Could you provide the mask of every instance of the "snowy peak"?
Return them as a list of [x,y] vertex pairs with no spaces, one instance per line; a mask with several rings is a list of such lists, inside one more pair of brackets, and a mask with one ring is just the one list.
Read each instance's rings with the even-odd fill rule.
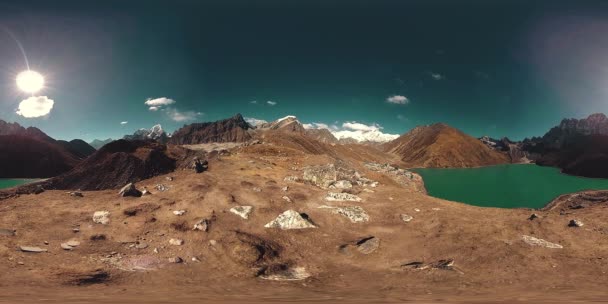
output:
[[258,127],[259,129],[282,130],[296,132],[304,132],[305,130],[304,126],[300,123],[296,116],[289,115],[272,122],[260,124]]
[[152,128],[148,129],[142,128],[136,131],[131,135],[124,136],[124,139],[129,140],[150,140],[157,141],[161,143],[166,143],[169,136],[165,132],[160,124],[155,124]]

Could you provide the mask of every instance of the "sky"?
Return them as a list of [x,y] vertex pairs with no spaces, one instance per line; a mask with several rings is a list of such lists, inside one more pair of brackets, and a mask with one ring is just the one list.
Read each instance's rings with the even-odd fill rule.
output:
[[[118,138],[158,123],[169,133],[188,123],[223,119],[239,113],[246,117],[270,121],[288,115],[295,115],[304,123],[333,126],[339,130],[349,130],[349,126],[360,124],[391,134],[401,134],[419,125],[444,122],[473,136],[507,137],[514,139],[541,135],[564,118],[581,118],[596,112],[608,112],[608,1],[471,1],[406,0],[402,1],[316,1],[231,1],[176,0],[166,1],[66,1],[0,1],[0,119],[40,128],[56,139],[93,139]],[[22,93],[14,82],[18,73],[29,68],[45,77],[45,88],[33,94]]]

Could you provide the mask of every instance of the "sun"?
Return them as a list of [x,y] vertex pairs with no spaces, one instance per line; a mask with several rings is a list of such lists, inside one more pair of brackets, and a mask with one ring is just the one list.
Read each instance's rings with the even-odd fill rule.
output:
[[39,73],[35,71],[31,70],[27,70],[18,74],[16,81],[18,88],[24,92],[29,93],[36,93],[44,87],[44,77]]

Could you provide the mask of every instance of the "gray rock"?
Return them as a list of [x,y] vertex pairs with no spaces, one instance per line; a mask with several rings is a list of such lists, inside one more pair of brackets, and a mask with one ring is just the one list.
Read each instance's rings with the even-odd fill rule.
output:
[[282,196],[282,199],[287,202],[290,203],[292,203],[292,200],[287,196]]
[[401,214],[400,217],[402,221],[406,222],[410,222],[413,218],[412,216],[405,214]]
[[132,197],[140,197],[142,196],[142,192],[137,189],[133,183],[130,183],[126,185],[119,191],[119,195],[123,197],[131,196]]
[[313,166],[304,168],[303,175],[303,180],[319,187],[325,189],[329,188],[337,179],[337,172],[333,163],[328,165],[318,166]]
[[41,193],[45,191],[45,189],[41,186],[43,185],[37,185],[35,188],[33,193],[36,194],[36,195]]
[[574,219],[570,220],[570,221],[568,225],[570,227],[581,227],[585,224],[584,223],[578,220]]
[[249,215],[251,212],[253,208],[252,206],[237,206],[230,209],[230,212],[239,216],[244,219],[248,219]]
[[157,184],[155,187],[155,189],[161,192],[167,191],[169,188],[163,184]]
[[19,247],[21,251],[26,252],[39,253],[46,252],[49,250],[38,247],[32,246],[21,246]]
[[173,214],[177,216],[181,216],[185,214],[186,212],[186,210],[175,210],[174,209]]
[[370,254],[375,251],[379,247],[380,241],[378,238],[371,236],[373,237],[364,238],[357,242],[357,250],[362,253],[368,255],[366,254]]
[[15,236],[16,234],[16,230],[12,229],[0,229],[0,235],[5,236]]
[[330,192],[326,195],[325,200],[328,201],[354,201],[359,202],[363,200],[359,197],[359,196],[348,193],[342,193]]
[[364,210],[364,209],[358,206],[336,207],[323,205],[317,208],[326,209],[331,209],[332,213],[339,214],[348,218],[353,223],[365,222],[369,221],[369,216]]
[[210,223],[208,219],[201,219],[194,225],[193,230],[197,230],[207,232],[209,228]]
[[180,239],[172,238],[169,240],[169,244],[176,246],[180,246],[184,244],[184,240]]
[[270,269],[265,270],[264,273],[259,276],[260,278],[265,280],[282,281],[292,281],[303,280],[311,276],[307,271],[306,271],[304,267],[296,267],[292,268],[287,266],[286,268]]
[[563,248],[563,246],[558,244],[549,242],[545,240],[526,235],[522,236],[523,241],[529,245],[533,246],[537,246],[555,249],[559,249]]
[[110,217],[110,212],[108,211],[97,211],[95,212],[94,213],[92,219],[94,223],[96,223],[106,225],[110,222],[109,215]]
[[83,194],[82,193],[78,191],[73,191],[75,192],[68,192],[69,195],[73,197],[83,197]]
[[540,217],[535,213],[534,213],[527,219],[530,220],[534,220]]
[[147,243],[143,242],[138,242],[135,246],[135,248],[140,249],[145,249],[149,247],[149,245]]
[[353,187],[352,183],[350,181],[346,180],[340,180],[333,183],[334,184],[330,187],[337,189],[349,189]]
[[201,173],[207,170],[208,170],[208,162],[209,161],[205,160],[202,161],[197,158],[195,158],[193,163],[193,167],[196,173]]
[[274,220],[265,225],[264,227],[269,228],[279,228],[283,230],[294,229],[298,229],[315,228],[317,227],[313,224],[306,218],[296,211],[292,210],[288,210],[281,214]]
[[183,263],[183,259],[180,257],[173,257],[168,259],[168,261],[171,263],[177,263],[175,264]]
[[262,189],[258,187],[254,187],[251,189],[255,192],[261,192],[262,190]]

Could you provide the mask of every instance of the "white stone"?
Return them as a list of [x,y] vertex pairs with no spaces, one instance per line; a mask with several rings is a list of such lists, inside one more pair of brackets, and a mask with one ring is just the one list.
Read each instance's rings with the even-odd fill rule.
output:
[[563,248],[563,246],[559,244],[549,242],[545,240],[526,235],[523,235],[522,238],[524,242],[530,245],[535,246],[539,246],[548,248],[559,249]]
[[339,214],[348,218],[353,223],[365,222],[369,221],[369,216],[364,209],[358,206],[337,207],[324,205],[317,208],[324,209],[329,209],[335,214]]
[[401,214],[400,217],[402,221],[406,222],[410,222],[413,218],[412,216],[405,214]]
[[186,210],[174,210],[173,213],[174,215],[181,216],[185,214],[186,212]]
[[292,200],[287,196],[283,196],[282,199],[289,203],[292,203]]
[[105,225],[109,223],[110,221],[109,217],[110,213],[109,211],[95,211],[92,218],[94,223],[102,224]]
[[348,193],[343,193],[329,192],[325,198],[326,201],[354,201],[359,202],[363,200],[359,197],[355,195]]
[[177,239],[173,238],[169,240],[169,242],[171,245],[180,246],[184,244],[184,241],[181,239]]
[[281,281],[292,281],[303,280],[311,276],[307,271],[306,271],[304,267],[294,267],[296,268],[291,268],[284,270],[279,271],[272,273],[264,274],[259,277],[266,280]]
[[237,206],[230,209],[230,212],[239,216],[244,219],[248,219],[249,215],[251,212],[253,208],[252,206]]
[[288,210],[281,214],[274,220],[265,225],[264,227],[269,228],[279,228],[284,230],[291,229],[297,229],[316,228],[311,222],[304,218],[303,218],[301,214],[296,211],[292,210]]

